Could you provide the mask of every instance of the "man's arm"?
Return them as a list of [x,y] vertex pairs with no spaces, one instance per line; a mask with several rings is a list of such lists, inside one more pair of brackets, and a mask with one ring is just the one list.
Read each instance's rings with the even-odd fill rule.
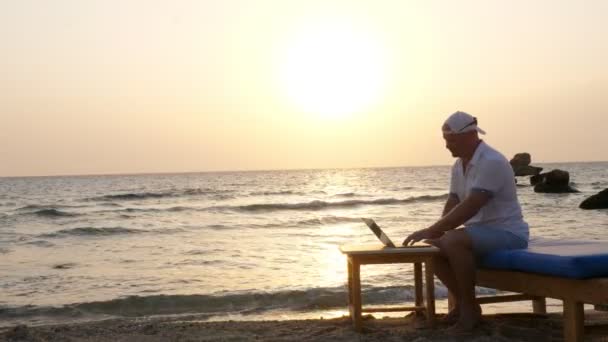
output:
[[507,182],[512,182],[513,176],[512,169],[506,160],[493,159],[485,161],[477,166],[484,172],[479,172],[474,179],[472,186],[473,191],[463,200],[447,213],[437,222],[428,228],[431,232],[440,233],[453,229],[461,225],[478,213],[481,208],[492,198],[493,194],[500,190],[501,186]]
[[456,204],[451,209],[449,208],[450,202],[450,198],[446,203],[443,217],[427,229],[433,232],[444,232],[458,227],[477,214],[482,207],[491,199],[491,194],[487,192],[474,191],[461,202],[452,202]]
[[441,216],[443,217],[447,215],[454,207],[460,203],[460,201],[457,195],[452,193],[450,193],[446,202]]
[[411,234],[404,240],[403,245],[409,245],[424,239],[434,239],[440,237],[445,232],[461,225],[476,214],[491,198],[491,194],[487,192],[473,192],[460,203],[455,195],[453,199],[448,198],[444,210],[444,214],[442,218],[430,227],[415,232]]

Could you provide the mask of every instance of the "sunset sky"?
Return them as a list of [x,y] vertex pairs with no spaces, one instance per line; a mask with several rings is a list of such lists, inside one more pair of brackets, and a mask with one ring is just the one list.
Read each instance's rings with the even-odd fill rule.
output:
[[453,161],[442,140],[440,128],[446,116],[459,109],[478,117],[481,127],[489,133],[483,138],[510,158],[514,153],[528,151],[536,162],[608,160],[605,138],[608,128],[608,1],[378,1],[299,1],[275,0],[177,1],[8,0],[0,2],[0,176],[173,172],[274,169],[446,165]]

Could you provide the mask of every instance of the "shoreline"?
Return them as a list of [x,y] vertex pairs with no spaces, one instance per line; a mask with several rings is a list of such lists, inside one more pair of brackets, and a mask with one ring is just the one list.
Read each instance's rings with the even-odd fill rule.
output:
[[[207,322],[238,321],[274,321],[295,320],[334,319],[349,315],[346,302],[342,307],[306,310],[276,309],[250,308],[240,311],[224,312],[211,310],[207,311],[184,311],[166,312],[162,313],[160,309],[156,312],[145,310],[135,315],[126,314],[124,305],[111,310],[95,308],[77,308],[57,315],[54,311],[71,306],[59,307],[43,307],[38,314],[32,315],[17,312],[12,314],[5,312],[0,318],[0,332],[9,327],[20,325],[26,325],[30,327],[38,327],[54,325],[92,323],[111,320],[132,320],[143,319],[160,320],[169,319],[176,320],[182,317],[196,317],[196,321]],[[532,313],[532,306],[528,300],[521,302],[491,303],[483,305],[483,313],[490,315],[495,314]],[[547,298],[547,313],[562,313],[562,302],[558,300]],[[446,298],[436,298],[435,302],[436,312],[439,315],[447,313],[448,302]],[[404,312],[384,312],[381,316],[392,318],[403,317]],[[410,302],[406,301],[402,303],[383,304],[377,303],[364,303],[364,305],[372,305],[376,307],[389,307]],[[585,310],[592,310],[594,305],[586,305]]]
[[[354,330],[349,316],[327,319],[287,320],[244,321],[203,321],[196,315],[178,317],[150,318],[110,319],[103,321],[80,323],[71,323],[31,327],[22,325],[0,329],[0,341],[175,341],[244,341],[248,340],[269,341],[355,341],[398,341],[411,340],[420,342],[425,341],[539,341],[560,340],[562,336],[562,315],[557,313],[542,315],[530,313],[502,313],[484,315],[482,323],[470,334],[459,336],[450,335],[445,329],[450,325],[440,321],[443,314],[438,315],[438,322],[434,328],[429,328],[424,318],[411,314],[397,318],[381,318],[370,315],[364,316],[364,333],[358,335]],[[608,338],[608,312],[586,311],[586,323],[585,340],[597,341]]]

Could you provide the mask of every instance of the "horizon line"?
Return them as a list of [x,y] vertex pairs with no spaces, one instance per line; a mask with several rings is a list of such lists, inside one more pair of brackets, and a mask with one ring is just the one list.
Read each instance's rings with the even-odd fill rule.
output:
[[[180,175],[184,174],[239,173],[268,172],[291,171],[304,171],[327,170],[341,170],[364,169],[380,169],[403,168],[447,167],[451,165],[445,164],[428,164],[426,165],[411,165],[389,166],[377,166],[355,167],[337,167],[315,168],[296,168],[274,169],[252,169],[230,170],[218,170],[196,171],[170,171],[148,172],[129,172],[77,174],[61,174],[39,175],[11,176],[0,176],[0,179],[9,178],[31,178],[74,177],[92,177],[115,176],[132,176],[155,175]],[[592,160],[588,161],[546,161],[535,163],[536,165],[543,164],[564,164],[587,163],[599,163],[608,162],[607,160]]]

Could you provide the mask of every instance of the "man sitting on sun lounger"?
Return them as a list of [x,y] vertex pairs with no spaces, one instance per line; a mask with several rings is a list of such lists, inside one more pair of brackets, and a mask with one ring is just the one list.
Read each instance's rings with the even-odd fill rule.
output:
[[[503,155],[479,139],[478,133],[485,134],[477,125],[477,119],[469,114],[458,111],[449,116],[442,127],[446,147],[457,159],[452,168],[449,196],[444,208],[442,218],[428,228],[416,231],[406,238],[402,244],[409,245],[424,239],[440,249],[442,257],[437,259],[434,269],[437,276],[455,297],[455,308],[448,313],[446,319],[456,323],[449,329],[455,332],[464,332],[472,330],[481,320],[481,308],[475,299],[475,276],[476,268],[475,259],[491,251],[502,249],[527,248],[529,233],[527,224],[524,220],[517,197],[513,170],[508,161]],[[465,228],[457,228],[463,224]]]

